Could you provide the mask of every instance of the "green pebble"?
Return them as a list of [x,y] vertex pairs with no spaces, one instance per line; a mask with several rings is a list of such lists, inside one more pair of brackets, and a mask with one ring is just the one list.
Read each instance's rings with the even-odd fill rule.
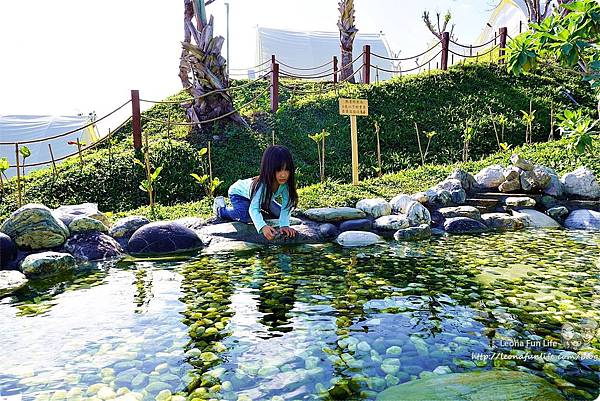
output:
[[170,399],[172,395],[170,390],[166,389],[165,390],[161,390],[155,398],[156,401],[166,401]]
[[366,342],[364,341],[362,341],[357,344],[357,349],[362,352],[368,352],[371,350],[371,346]]
[[397,355],[401,354],[402,350],[402,348],[398,346],[391,346],[386,350],[386,354],[391,355]]
[[313,356],[312,356],[305,359],[305,369],[309,370],[317,367],[321,361],[320,358]]
[[153,382],[146,386],[145,390],[149,393],[158,393],[163,390],[169,389],[172,387],[168,384],[163,382]]
[[131,385],[135,388],[141,387],[145,385],[148,378],[148,375],[144,373],[141,373],[134,377],[135,378],[131,381]]
[[203,361],[208,362],[212,362],[218,360],[218,356],[215,354],[211,352],[203,352],[200,356]]
[[278,368],[274,366],[264,366],[258,370],[257,375],[261,377],[269,377],[274,375],[280,372]]

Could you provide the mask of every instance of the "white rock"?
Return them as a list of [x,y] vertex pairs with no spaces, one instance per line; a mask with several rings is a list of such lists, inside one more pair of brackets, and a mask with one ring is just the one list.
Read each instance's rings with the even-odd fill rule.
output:
[[306,210],[304,213],[306,217],[312,220],[320,222],[334,222],[346,220],[359,219],[366,217],[366,214],[361,210],[355,208],[345,207],[338,207],[336,208],[315,208]]
[[2,270],[0,273],[0,296],[11,293],[21,288],[26,285],[28,281],[24,274],[18,271],[14,270]]
[[521,220],[526,227],[541,228],[557,228],[561,227],[555,220],[541,212],[531,209],[523,209],[518,211],[513,211],[513,215]]
[[581,167],[574,171],[566,174],[561,179],[561,183],[563,184],[563,188],[567,195],[573,195],[593,199],[600,198],[600,187],[592,171],[585,167]]
[[342,233],[337,237],[336,242],[340,245],[344,247],[356,247],[367,246],[375,244],[381,241],[383,239],[378,235],[370,232],[358,231],[347,231]]
[[406,214],[406,207],[410,204],[415,201],[411,196],[404,194],[400,194],[391,199],[390,204],[394,213],[401,213]]
[[496,188],[505,181],[504,171],[504,167],[500,165],[493,165],[483,169],[478,173],[474,177],[476,181],[478,187],[485,189],[489,189]]
[[519,207],[532,207],[536,205],[536,201],[533,199],[529,197],[507,197],[504,202],[506,206]]
[[420,203],[415,201],[411,201],[405,208],[405,213],[407,217],[410,226],[418,226],[422,224],[431,224],[431,218],[429,210]]
[[374,221],[373,227],[378,230],[398,230],[402,228],[406,228],[409,227],[409,221],[405,215],[391,215],[385,216],[380,217]]
[[391,205],[383,199],[378,198],[376,199],[366,199],[359,201],[356,205],[356,209],[362,210],[363,212],[376,218],[383,216],[391,215],[392,210]]
[[600,231],[600,213],[592,210],[581,209],[579,210],[575,210],[569,214],[569,215],[565,220],[564,224],[566,228],[575,229],[597,230]]

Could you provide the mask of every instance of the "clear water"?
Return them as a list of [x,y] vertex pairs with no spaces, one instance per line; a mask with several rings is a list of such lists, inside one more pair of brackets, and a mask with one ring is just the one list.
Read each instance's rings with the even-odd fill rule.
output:
[[31,283],[30,287],[0,301],[0,396],[19,396],[23,399],[52,400],[109,399],[130,390],[137,399],[166,399],[169,392],[195,399],[371,399],[390,386],[437,374],[503,368],[537,374],[562,391],[567,399],[595,399],[600,391],[600,340],[596,331],[591,338],[584,329],[600,321],[600,233],[538,230],[514,233],[448,237],[410,244],[390,242],[384,246],[347,250],[331,245],[272,248],[237,254],[203,255],[181,262],[106,263],[86,266],[76,275]]

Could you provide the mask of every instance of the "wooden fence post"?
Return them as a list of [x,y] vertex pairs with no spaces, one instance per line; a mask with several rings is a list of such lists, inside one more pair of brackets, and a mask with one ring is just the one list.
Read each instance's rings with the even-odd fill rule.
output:
[[337,56],[333,56],[333,81],[334,83],[338,83],[338,61]]
[[133,140],[134,150],[140,150],[142,146],[141,127],[141,118],[139,94],[139,90],[131,90],[132,114],[132,122]]
[[271,86],[270,90],[271,106],[271,112],[273,113],[277,112],[279,103],[279,64],[276,63],[275,55],[272,55],[271,68],[272,69],[271,74]]
[[499,52],[499,63],[502,64],[504,63],[504,58],[507,39],[507,35],[508,35],[507,31],[507,27],[501,27],[499,30],[500,39]]
[[370,45],[364,45],[363,48],[363,72],[362,76],[364,85],[365,84],[369,84],[370,82],[370,71],[371,67],[370,56],[371,56],[370,51]]
[[443,32],[442,39],[442,43],[441,64],[441,69],[443,70],[447,70],[448,68],[448,63],[449,45],[450,37],[449,32]]

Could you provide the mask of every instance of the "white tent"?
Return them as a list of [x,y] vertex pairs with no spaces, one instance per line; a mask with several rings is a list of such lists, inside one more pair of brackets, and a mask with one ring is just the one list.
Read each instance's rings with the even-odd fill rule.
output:
[[[11,166],[16,166],[15,153],[15,143],[21,143],[29,148],[31,155],[25,161],[26,165],[49,162],[38,166],[25,168],[26,173],[36,169],[43,168],[51,165],[52,158],[50,152],[49,143],[51,146],[53,155],[55,160],[76,152],[78,148],[76,144],[77,139],[83,144],[88,146],[99,139],[96,129],[94,124],[82,129],[81,128],[93,122],[93,116],[49,116],[27,115],[0,115],[0,158],[7,158]],[[26,142],[60,135],[72,131],[67,135],[52,139],[38,142],[28,143]],[[16,176],[16,169],[12,167],[4,173],[9,177]],[[19,161],[22,165],[22,156]]]
[[[294,31],[257,27],[257,35],[256,58],[257,65],[270,62],[272,54],[280,63],[280,70],[297,75],[322,75],[331,73],[331,77],[319,78],[323,80],[332,80],[333,71],[332,63],[314,70],[299,70],[291,68],[289,66],[303,69],[317,67],[332,61],[334,55],[338,57],[338,68],[342,67],[340,52],[340,41],[339,32],[301,31]],[[354,58],[361,54],[364,45],[371,45],[371,53],[391,58],[389,47],[383,35],[377,34],[358,33],[354,39],[353,52]],[[392,71],[394,71],[394,67],[391,61],[371,56],[371,81],[375,82],[377,73],[380,80],[389,79],[392,74],[379,70],[375,66]],[[362,66],[362,58],[354,62],[354,72]],[[269,68],[271,65],[266,64],[260,69]],[[359,79],[360,73],[356,73],[355,79]]]

